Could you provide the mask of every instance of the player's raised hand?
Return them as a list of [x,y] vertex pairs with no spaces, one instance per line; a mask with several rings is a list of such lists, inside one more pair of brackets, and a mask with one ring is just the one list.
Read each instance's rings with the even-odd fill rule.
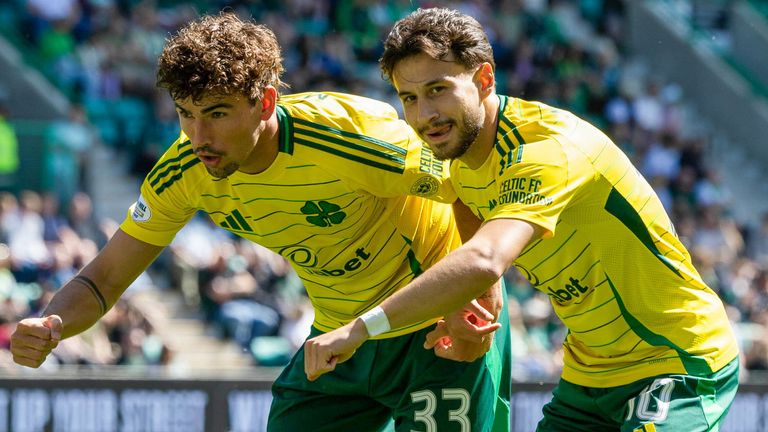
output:
[[496,320],[495,316],[476,300],[473,300],[462,309],[447,315],[444,318],[446,329],[451,338],[464,340],[474,343],[485,343],[488,335],[501,327],[501,324],[494,322]]
[[28,318],[20,321],[11,337],[10,346],[14,361],[21,365],[36,368],[42,364],[50,352],[57,346],[60,341],[63,328],[62,319],[57,315],[50,315],[42,318]]
[[360,345],[368,339],[368,334],[364,324],[361,320],[357,319],[350,323],[333,331],[320,335],[306,341],[304,345],[304,354],[305,370],[308,380],[313,381],[322,375],[335,369],[336,365],[349,359]]
[[463,338],[455,336],[445,320],[439,320],[435,329],[427,334],[424,346],[427,349],[433,349],[436,356],[456,361],[472,362],[486,354],[492,345],[494,335],[492,333],[502,326],[497,323],[490,323],[484,322],[486,325],[479,326],[473,324],[474,331],[471,339]]

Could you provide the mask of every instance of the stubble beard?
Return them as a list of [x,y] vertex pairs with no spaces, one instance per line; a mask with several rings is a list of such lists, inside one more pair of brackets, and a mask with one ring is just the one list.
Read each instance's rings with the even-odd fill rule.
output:
[[206,169],[210,175],[218,179],[223,179],[228,177],[232,174],[239,169],[239,165],[235,162],[231,162],[220,168],[211,168],[206,166]]
[[482,127],[482,122],[476,116],[465,115],[460,128],[455,121],[451,121],[455,129],[457,127],[457,146],[446,145],[442,152],[440,149],[433,149],[433,153],[438,160],[452,160],[457,159],[465,154],[476,140]]

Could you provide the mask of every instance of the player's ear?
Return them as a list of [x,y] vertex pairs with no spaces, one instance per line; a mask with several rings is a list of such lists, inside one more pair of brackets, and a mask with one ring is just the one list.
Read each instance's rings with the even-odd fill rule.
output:
[[494,89],[495,83],[495,76],[493,68],[490,63],[484,61],[478,68],[475,75],[479,89],[482,94],[489,94]]
[[278,99],[277,90],[272,86],[266,86],[262,93],[261,101],[259,101],[261,110],[261,119],[265,120],[269,119],[272,115],[276,107],[277,97]]

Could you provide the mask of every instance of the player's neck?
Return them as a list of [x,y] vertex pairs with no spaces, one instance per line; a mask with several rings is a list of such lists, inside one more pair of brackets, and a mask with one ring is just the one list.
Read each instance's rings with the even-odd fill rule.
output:
[[279,123],[275,112],[271,117],[262,123],[263,128],[259,135],[257,143],[253,151],[256,152],[255,157],[253,162],[247,166],[241,166],[240,171],[249,174],[257,174],[265,171],[270,167],[277,157],[279,146]]

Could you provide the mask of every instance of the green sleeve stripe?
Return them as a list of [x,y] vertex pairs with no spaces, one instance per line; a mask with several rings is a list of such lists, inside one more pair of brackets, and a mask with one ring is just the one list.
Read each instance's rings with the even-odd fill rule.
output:
[[[628,311],[609,276],[608,283],[613,293],[620,311],[625,320],[634,332],[647,343],[653,346],[666,346],[676,351],[680,357],[680,359],[688,372],[693,375],[710,374],[713,372],[704,358],[691,355],[687,352],[673,343],[667,337],[655,333],[646,327],[635,317]],[[653,289],[651,286],[646,289]]]
[[279,151],[288,154],[293,154],[293,120],[284,107],[279,104],[276,109],[277,117],[279,125]]
[[335,135],[362,141],[379,146],[404,156],[407,154],[407,150],[398,146],[392,144],[388,142],[371,137],[370,136],[339,129],[330,127],[325,125],[312,122],[299,118],[295,118],[294,120],[296,124],[324,131]]
[[187,140],[181,143],[177,144],[177,150],[180,154],[179,157],[170,159],[166,161],[159,165],[155,166],[152,170],[147,176],[148,179],[155,175],[156,172],[161,169],[168,164],[179,160],[183,156],[189,153],[193,153],[191,148],[185,151],[182,151],[182,148],[189,146],[191,147],[191,142]]
[[[147,177],[148,180],[151,179],[150,185],[153,187],[157,185],[163,177],[167,176],[172,171],[178,169],[181,161],[185,158],[193,154],[192,149],[188,149],[177,156],[173,158],[170,158],[159,164],[153,169]],[[164,172],[160,173],[158,172],[164,168],[168,168]],[[196,159],[198,157],[192,156]]]
[[495,143],[494,144],[494,148],[501,157],[503,158],[507,155],[507,151],[500,143],[500,139],[497,139]]
[[176,174],[171,177],[163,184],[155,190],[156,194],[160,194],[178,180],[182,178],[183,172],[195,165],[201,162],[199,158],[194,158],[181,166],[180,172]]
[[628,201],[613,187],[603,208],[615,217],[631,231],[642,244],[658,258],[661,262],[678,276],[683,279],[685,279],[679,271],[658,249],[641,217]]
[[403,166],[393,166],[369,160],[359,156],[343,152],[339,150],[332,148],[307,140],[296,138],[296,143],[322,151],[366,165],[386,171],[403,174],[405,170]]
[[405,165],[405,160],[403,157],[392,155],[388,153],[377,150],[363,144],[357,144],[346,140],[331,136],[324,135],[315,131],[304,129],[296,129],[297,142],[299,140],[298,135],[309,137],[312,141],[316,141],[318,144],[323,143],[326,145],[335,145],[352,150],[356,150],[385,160],[395,162],[401,165]]
[[[524,146],[526,143],[519,131],[518,128],[512,121],[505,117],[503,117],[500,123],[500,127],[504,126],[505,128],[509,128],[511,132],[515,137],[519,145],[517,146],[516,153],[515,163],[519,163],[522,159],[523,151]],[[509,133],[505,134],[505,139],[507,139]],[[511,157],[510,162],[511,164]]]

